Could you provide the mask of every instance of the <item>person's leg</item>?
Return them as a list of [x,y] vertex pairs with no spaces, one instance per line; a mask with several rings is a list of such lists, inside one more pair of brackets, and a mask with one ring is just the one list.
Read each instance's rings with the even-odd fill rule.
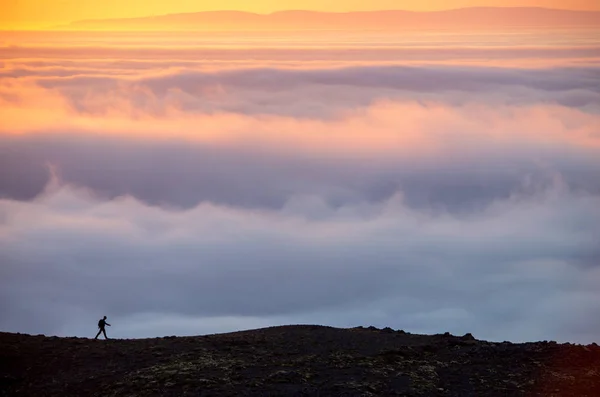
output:
[[108,338],[106,334],[105,330],[103,327],[102,331],[105,338],[105,339],[109,339]]
[[103,329],[100,329],[94,339],[97,339],[100,334],[101,334],[102,330]]

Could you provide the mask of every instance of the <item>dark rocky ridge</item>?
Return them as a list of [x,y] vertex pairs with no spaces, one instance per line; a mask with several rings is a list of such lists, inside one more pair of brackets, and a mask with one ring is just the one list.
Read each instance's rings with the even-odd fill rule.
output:
[[478,341],[469,334],[464,336],[442,335],[415,335],[389,329],[362,328],[344,329],[316,326],[286,326],[234,333],[193,337],[169,337],[152,339],[96,341],[82,338],[63,338],[0,333],[0,396],[178,396],[182,395],[205,396],[394,396],[600,396],[600,349],[596,344],[587,346],[543,342],[519,344]]

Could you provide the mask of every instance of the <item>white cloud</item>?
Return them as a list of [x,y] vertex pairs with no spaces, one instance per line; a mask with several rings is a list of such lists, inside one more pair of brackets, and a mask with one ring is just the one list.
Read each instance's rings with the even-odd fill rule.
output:
[[[186,211],[172,211],[148,206],[129,197],[105,201],[71,186],[63,185],[29,202],[1,200],[0,213],[5,214],[1,229],[3,302],[2,329],[35,332],[66,332],[65,323],[80,331],[86,328],[81,313],[108,313],[126,325],[116,335],[132,337],[150,334],[134,324],[156,325],[167,334],[189,333],[193,326],[200,333],[231,329],[232,323],[243,328],[280,321],[317,322],[329,316],[328,324],[338,325],[374,323],[423,332],[476,332],[480,337],[523,339],[569,339],[574,335],[586,342],[598,335],[579,331],[581,321],[600,314],[592,299],[587,305],[579,297],[583,291],[596,298],[600,292],[585,280],[596,271],[599,257],[600,197],[574,192],[563,186],[554,186],[536,195],[499,201],[481,211],[463,216],[425,213],[409,208],[398,197],[378,204],[362,203],[339,210],[320,204],[317,220],[305,206],[286,206],[284,211],[254,211],[204,204]],[[575,317],[568,302],[579,302],[581,317]],[[547,310],[546,302],[554,302],[555,310]]]
[[93,336],[98,317],[108,314],[113,337],[201,334],[292,323],[389,326],[415,332],[473,332],[477,337],[498,340],[556,339],[583,342],[597,340],[600,327],[600,226],[600,91],[597,47],[435,49],[233,50],[90,47],[78,48],[0,47],[0,253],[0,330]]

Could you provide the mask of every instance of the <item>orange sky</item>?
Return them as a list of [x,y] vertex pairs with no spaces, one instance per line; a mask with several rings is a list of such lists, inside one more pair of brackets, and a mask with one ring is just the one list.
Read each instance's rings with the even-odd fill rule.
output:
[[48,27],[83,19],[133,17],[173,13],[218,10],[238,10],[262,13],[266,13],[281,10],[291,10],[295,9],[329,11],[344,11],[398,9],[421,11],[427,11],[475,6],[535,6],[553,8],[591,10],[600,10],[600,1],[596,0],[396,0],[372,0],[368,2],[361,0],[252,0],[221,0],[217,1],[199,0],[85,0],[0,0],[0,29],[32,29]]

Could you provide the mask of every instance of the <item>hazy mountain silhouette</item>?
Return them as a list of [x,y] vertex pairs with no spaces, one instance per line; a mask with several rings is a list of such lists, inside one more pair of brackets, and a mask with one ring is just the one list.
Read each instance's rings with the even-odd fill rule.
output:
[[563,10],[527,7],[475,7],[454,10],[430,12],[416,12],[395,10],[383,11],[337,13],[306,11],[285,11],[268,14],[258,14],[236,11],[219,11],[177,14],[137,18],[132,18],[77,21],[61,28],[65,29],[84,30],[105,29],[122,30],[292,30],[319,29],[373,29],[384,30],[434,28],[442,29],[453,28],[548,27],[600,27],[600,12]]

